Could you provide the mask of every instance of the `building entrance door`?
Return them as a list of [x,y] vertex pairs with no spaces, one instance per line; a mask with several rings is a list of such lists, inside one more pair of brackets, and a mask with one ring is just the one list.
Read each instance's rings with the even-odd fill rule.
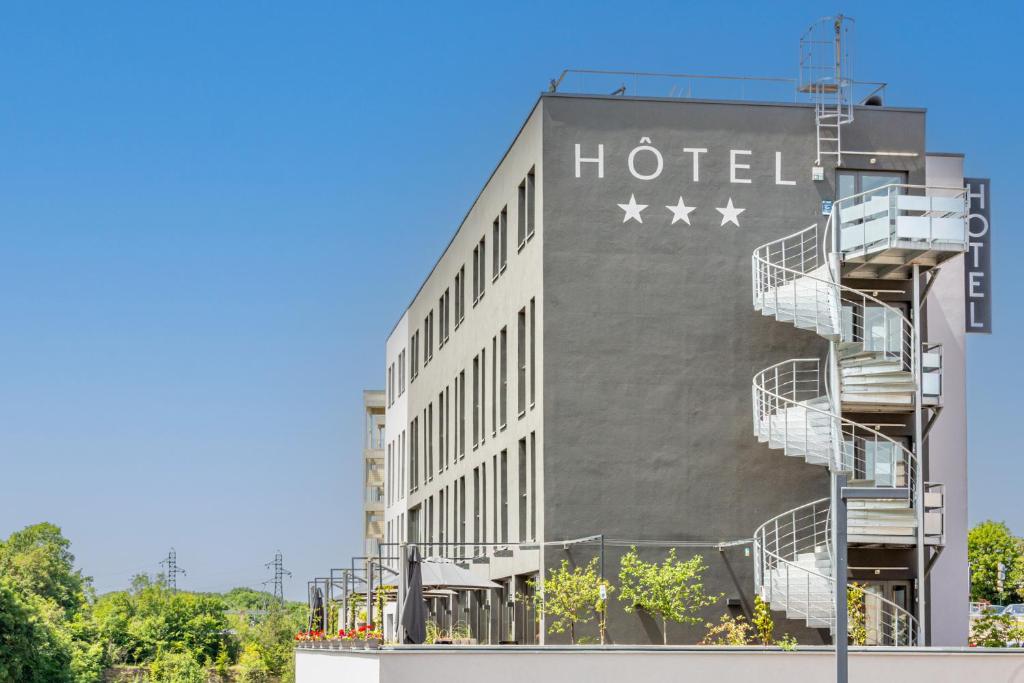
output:
[[[909,645],[910,626],[908,616],[912,610],[910,581],[869,581],[861,584],[865,592],[864,613],[867,645],[885,645],[890,646]],[[895,605],[905,611],[893,610],[892,605]]]

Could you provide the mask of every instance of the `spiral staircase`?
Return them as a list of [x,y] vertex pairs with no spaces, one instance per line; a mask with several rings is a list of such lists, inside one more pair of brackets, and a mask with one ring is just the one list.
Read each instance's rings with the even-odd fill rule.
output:
[[[929,363],[914,325],[900,309],[866,292],[841,284],[844,273],[892,279],[935,266],[967,249],[965,198],[961,191],[894,185],[836,202],[823,231],[816,224],[756,249],[752,257],[753,306],[764,315],[819,335],[829,342],[828,358],[794,358],[771,366],[754,375],[752,386],[754,435],[773,449],[848,477],[848,486],[877,488],[900,493],[902,497],[848,501],[848,544],[877,548],[941,544],[941,485],[923,483],[917,452],[907,442],[850,418],[872,413],[907,414],[938,402],[937,392],[924,379],[935,363]],[[813,501],[768,520],[754,533],[755,586],[769,606],[814,628],[835,629],[835,622],[831,500],[827,498]],[[866,644],[897,645],[918,644],[918,623],[907,609],[872,592],[863,592]]]

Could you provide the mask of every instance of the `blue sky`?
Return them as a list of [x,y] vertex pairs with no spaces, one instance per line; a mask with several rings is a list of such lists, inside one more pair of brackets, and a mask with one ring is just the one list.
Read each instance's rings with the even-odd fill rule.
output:
[[[10,3],[0,26],[0,535],[42,519],[62,525],[82,566],[102,591],[120,587],[137,571],[152,571],[171,545],[189,574],[180,585],[201,590],[258,584],[271,575],[263,566],[279,547],[295,576],[288,593],[301,597],[306,580],[358,551],[361,389],[383,384],[383,341],[547,82],[566,66],[795,77],[798,36],[824,10],[819,2],[742,5],[722,2],[520,3],[503,4],[263,3]],[[1002,518],[1024,534],[1018,405],[1022,374],[1014,339],[1024,338],[1013,254],[1024,245],[1016,216],[1024,210],[1024,184],[1013,161],[1024,152],[1017,116],[1024,99],[1009,70],[1017,63],[1021,4],[861,3],[847,10],[857,18],[857,77],[890,82],[889,103],[928,107],[929,149],[966,152],[968,174],[993,177],[995,335],[969,339],[971,519]]]

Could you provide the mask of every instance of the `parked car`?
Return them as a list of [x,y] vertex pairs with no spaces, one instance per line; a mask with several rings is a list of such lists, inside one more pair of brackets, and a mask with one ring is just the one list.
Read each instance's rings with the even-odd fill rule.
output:
[[1005,615],[1012,616],[1015,620],[1024,621],[1024,603],[1014,603],[1006,606],[1001,613]]

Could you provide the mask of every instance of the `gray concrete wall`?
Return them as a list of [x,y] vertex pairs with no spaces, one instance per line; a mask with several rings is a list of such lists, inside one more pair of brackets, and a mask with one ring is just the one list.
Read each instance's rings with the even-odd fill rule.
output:
[[[834,681],[834,653],[827,649],[791,652],[753,648],[657,648],[645,649],[553,648],[546,650],[513,647],[497,648],[397,648],[372,654],[347,653],[299,649],[296,656],[296,683],[407,683],[411,681],[444,681],[448,683],[519,683],[526,680],[536,683],[575,681],[643,681],[650,683],[688,681]],[[898,681],[902,683],[961,683],[968,680],[996,683],[1024,683],[1024,650],[985,651],[887,650],[878,648],[852,652],[850,658],[850,683],[876,683],[880,681]]]
[[[751,378],[760,369],[789,358],[823,356],[827,344],[816,335],[759,315],[751,305],[750,256],[755,247],[823,220],[819,202],[834,198],[833,171],[827,167],[825,183],[810,180],[815,153],[813,109],[797,106],[554,96],[543,97],[545,193],[544,214],[545,348],[545,537],[556,540],[600,533],[616,538],[724,541],[750,537],[759,524],[787,510],[828,494],[827,471],[758,444],[751,431]],[[924,115],[920,110],[860,110],[848,137],[853,148],[923,151]],[[734,596],[743,588],[752,593],[752,562],[739,550],[727,556],[706,550],[708,590]],[[610,627],[613,635],[639,633],[657,642],[657,631],[636,616],[625,616],[616,602]],[[923,158],[883,158],[871,168],[896,167],[910,171],[912,183],[923,181]],[[691,208],[690,223],[672,221],[668,208],[681,198]],[[631,194],[642,205],[641,222],[623,220]],[[737,225],[721,223],[729,200],[740,209]],[[694,642],[703,628],[672,636]],[[685,148],[702,148],[694,180],[694,155]],[[559,551],[548,551],[548,567],[560,561]],[[799,632],[801,641],[820,639],[820,634]],[[706,612],[713,620],[726,609],[721,605]],[[608,560],[608,574],[617,573],[617,558]]]

